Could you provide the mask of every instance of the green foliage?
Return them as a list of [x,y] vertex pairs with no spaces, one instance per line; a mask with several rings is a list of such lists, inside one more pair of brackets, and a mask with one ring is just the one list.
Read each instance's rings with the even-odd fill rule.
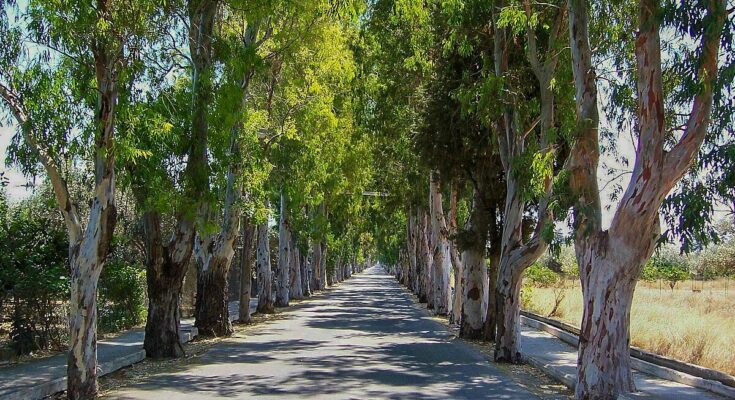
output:
[[688,279],[690,276],[690,259],[684,255],[680,254],[676,249],[671,246],[664,246],[658,250],[654,256],[644,267],[641,277],[643,279],[649,280],[653,277],[666,281],[672,290],[673,290],[678,282]]
[[8,206],[4,192],[0,189],[0,255],[0,289],[0,312],[10,317],[11,323],[10,339],[12,347],[17,354],[26,354],[37,350],[58,349],[64,347],[66,311],[60,304],[69,297],[69,281],[67,260],[68,244],[65,231],[55,211],[37,197],[25,201],[16,205]]
[[521,303],[521,309],[527,310],[533,307],[533,286],[529,284],[524,284],[521,289],[520,297]]
[[552,270],[540,262],[536,262],[526,269],[525,273],[525,277],[532,286],[545,288],[554,286],[560,279],[564,279],[558,273]]
[[98,308],[99,321],[98,328],[101,332],[114,332],[130,328],[140,324],[145,321],[146,311],[145,305],[146,295],[145,269],[140,265],[132,265],[122,260],[113,259],[107,262],[100,277],[99,285]]
[[699,253],[693,267],[697,275],[705,277],[721,277],[726,276],[731,278],[735,277],[735,239],[731,239],[712,246],[711,246]]
[[649,259],[643,267],[639,278],[644,281],[651,282],[656,281],[659,277],[658,271],[655,264],[654,259]]

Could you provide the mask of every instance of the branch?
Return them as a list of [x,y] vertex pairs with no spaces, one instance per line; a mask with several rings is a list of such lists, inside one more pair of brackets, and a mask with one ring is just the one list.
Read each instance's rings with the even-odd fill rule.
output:
[[60,211],[64,218],[67,228],[70,246],[75,246],[82,236],[82,228],[77,210],[71,199],[66,182],[61,175],[56,164],[50,155],[48,149],[39,143],[33,135],[31,131],[32,127],[28,116],[20,96],[9,87],[0,82],[0,95],[11,110],[21,130],[24,139],[36,154],[44,167],[51,182]]
[[709,0],[707,17],[715,16],[713,26],[706,30],[702,39],[702,48],[701,65],[697,75],[703,86],[701,91],[695,96],[684,134],[680,140],[664,158],[664,167],[665,180],[673,186],[673,182],[678,181],[690,166],[704,140],[710,121],[710,114],[713,103],[713,87],[716,81],[718,70],[718,57],[719,45],[725,19],[725,0]]

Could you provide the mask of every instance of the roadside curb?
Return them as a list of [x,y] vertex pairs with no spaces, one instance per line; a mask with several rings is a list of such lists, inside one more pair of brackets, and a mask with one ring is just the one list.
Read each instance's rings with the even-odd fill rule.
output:
[[[42,399],[66,390],[66,376],[28,387],[22,387],[15,391],[0,393],[0,397],[5,400]],[[142,361],[146,358],[145,350],[141,349],[133,353],[102,363],[98,367],[99,372],[98,376],[101,377],[121,369]],[[180,330],[180,342],[183,344],[192,340],[198,334],[196,326]]]
[[[728,387],[720,382],[706,379],[687,374],[686,373],[631,357],[632,366],[635,370],[663,379],[679,383],[708,391],[720,395],[731,398],[735,398],[735,388]],[[573,334],[556,327],[534,319],[525,316],[521,316],[521,323],[525,325],[550,334],[558,338],[564,342],[574,347],[578,346],[578,337]],[[576,381],[576,377],[561,372],[552,366],[547,364],[540,360],[536,359],[532,356],[526,356],[527,360],[533,365],[543,370],[573,390]]]

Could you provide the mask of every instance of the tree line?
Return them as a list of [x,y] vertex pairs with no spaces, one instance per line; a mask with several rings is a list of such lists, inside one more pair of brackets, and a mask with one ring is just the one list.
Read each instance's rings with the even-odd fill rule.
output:
[[[521,0],[477,1],[415,1],[385,0],[372,3],[365,29],[366,52],[363,70],[367,103],[365,122],[382,147],[375,157],[385,166],[380,183],[396,197],[386,203],[384,220],[394,228],[375,238],[381,255],[401,281],[432,309],[459,324],[461,337],[493,341],[496,361],[521,363],[520,294],[523,272],[547,252],[556,253],[566,243],[572,243],[584,299],[575,393],[577,398],[612,398],[635,389],[629,355],[629,324],[633,293],[643,268],[661,243],[677,238],[683,252],[696,251],[719,238],[714,227],[717,204],[732,205],[733,105],[733,7],[724,1],[674,2],[649,0],[590,2],[579,0],[540,2]],[[600,193],[606,180],[612,181],[612,198],[604,202]],[[603,224],[604,203],[610,204],[610,224]],[[623,150],[628,137],[633,143],[632,155]]]
[[[28,176],[44,175],[65,228],[68,258],[69,294],[69,343],[67,383],[69,398],[93,398],[97,393],[98,282],[120,236],[121,201],[134,220],[137,256],[144,266],[148,302],[144,346],[147,357],[162,358],[183,356],[179,333],[182,283],[189,263],[196,264],[195,325],[203,336],[228,336],[233,332],[228,313],[228,277],[236,251],[240,248],[241,287],[240,320],[250,321],[250,276],[257,275],[258,312],[267,313],[349,277],[369,257],[371,237],[367,229],[363,193],[371,173],[368,138],[354,121],[356,60],[354,54],[358,38],[358,19],[363,7],[359,2],[214,0],[168,1],[0,1],[0,93],[4,122],[17,129],[8,150],[8,160]],[[278,230],[278,249],[270,249],[269,230],[275,222]],[[278,259],[272,266],[270,254],[277,251]]]
[[[434,312],[451,316],[463,337],[493,341],[497,361],[521,362],[520,294],[523,272],[546,252],[556,252],[564,241],[573,242],[585,302],[576,390],[577,398],[610,398],[635,389],[630,368],[628,324],[633,293],[642,269],[660,242],[676,236],[688,252],[719,238],[711,225],[716,202],[733,203],[733,8],[724,0],[693,2],[656,1],[404,0],[312,0],[308,1],[200,0],[135,1],[0,0],[0,97],[5,121],[16,128],[7,159],[28,176],[45,175],[66,231],[70,288],[69,398],[89,398],[97,393],[96,351],[98,283],[120,228],[121,198],[129,199],[139,233],[148,300],[145,347],[149,357],[178,357],[184,353],[178,340],[181,289],[187,265],[197,265],[195,323],[201,335],[226,336],[233,332],[228,316],[228,276],[239,247],[241,276],[257,275],[258,312],[267,312],[349,276],[373,250]],[[626,177],[627,186],[615,184],[612,222],[603,227],[600,172]],[[249,320],[250,284],[241,280],[240,319]],[[615,159],[628,168],[622,173],[599,163],[602,156]],[[626,135],[635,141],[634,160],[621,149]],[[278,250],[270,248],[268,230],[278,224]],[[83,196],[70,189],[73,183],[87,189]]]

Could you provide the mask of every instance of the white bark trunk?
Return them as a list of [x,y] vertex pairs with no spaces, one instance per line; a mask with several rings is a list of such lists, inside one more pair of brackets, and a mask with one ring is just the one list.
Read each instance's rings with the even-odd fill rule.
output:
[[258,226],[257,233],[257,260],[256,265],[258,289],[258,298],[257,313],[272,313],[274,310],[272,295],[272,282],[270,256],[270,249],[268,233],[268,224],[265,222]]
[[291,236],[288,217],[287,202],[286,196],[282,191],[280,202],[279,237],[279,252],[278,265],[276,273],[276,283],[277,281],[275,306],[280,307],[287,307],[289,303],[290,275],[291,257]]
[[635,390],[630,366],[629,345],[629,327],[630,309],[637,277],[643,264],[649,259],[659,235],[658,209],[665,197],[690,166],[704,139],[709,123],[714,83],[717,78],[718,52],[726,10],[725,1],[707,2],[707,12],[710,23],[702,36],[698,79],[704,83],[692,100],[692,107],[683,136],[669,151],[665,151],[665,142],[669,139],[665,118],[659,25],[659,4],[655,1],[643,0],[639,2],[639,28],[635,45],[637,75],[638,139],[633,175],[607,232],[601,229],[601,210],[596,177],[599,155],[597,94],[595,70],[592,61],[588,29],[587,3],[582,0],[570,0],[570,41],[576,90],[578,138],[572,150],[570,186],[575,196],[580,199],[574,210],[575,226],[575,249],[579,267],[585,306],[582,320],[578,361],[579,368],[575,394],[578,399],[612,399],[623,393]]
[[432,279],[434,291],[434,309],[436,314],[441,315],[447,315],[451,309],[451,304],[449,298],[451,260],[447,226],[445,221],[442,204],[442,194],[437,174],[432,174],[430,186],[431,228],[432,241],[434,245],[433,252],[433,258]]
[[289,294],[290,298],[298,300],[303,299],[303,292],[301,270],[301,257],[300,252],[292,233],[291,238],[291,246],[290,269],[290,287]]
[[320,282],[319,290],[324,290],[326,286],[327,280],[327,270],[326,266],[327,256],[327,246],[325,242],[320,243],[321,253],[319,269],[320,275],[319,284]]
[[313,239],[312,242],[312,251],[310,263],[311,289],[314,291],[321,290],[322,285],[320,281],[321,279],[321,273],[320,271],[322,254],[321,249],[321,244],[317,240]]
[[307,254],[301,254],[300,265],[301,272],[302,292],[304,297],[311,297],[311,289],[310,284],[311,280],[310,275],[311,275],[310,271],[308,251],[307,250]]
[[240,269],[241,273],[240,280],[239,313],[239,321],[242,323],[251,323],[250,304],[252,295],[251,291],[252,283],[252,270],[254,247],[254,238],[256,234],[256,227],[248,222],[243,222],[241,230],[243,246],[240,259]]

